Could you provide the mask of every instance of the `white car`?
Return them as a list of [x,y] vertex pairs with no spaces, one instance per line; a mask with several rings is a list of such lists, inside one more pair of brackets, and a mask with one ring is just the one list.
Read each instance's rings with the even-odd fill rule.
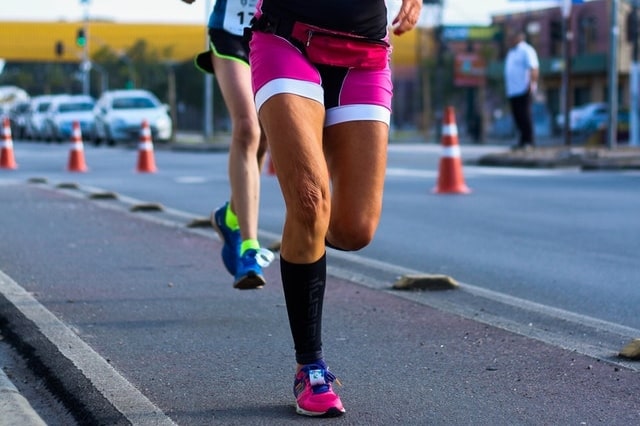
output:
[[48,141],[70,141],[72,135],[74,122],[78,122],[83,139],[93,139],[94,131],[94,118],[93,109],[96,101],[90,96],[84,95],[66,95],[64,96],[59,96],[53,99],[44,117],[41,133],[41,137]]
[[139,141],[143,120],[148,122],[153,141],[165,142],[171,140],[172,130],[172,122],[167,105],[161,103],[156,96],[147,90],[137,89],[125,89],[104,92],[97,101],[94,109],[95,125],[94,142],[98,144],[105,142],[111,145],[122,142]]
[[13,106],[18,103],[23,102],[29,102],[30,97],[26,91],[16,86],[8,85],[10,86],[0,86],[0,117],[8,114]]

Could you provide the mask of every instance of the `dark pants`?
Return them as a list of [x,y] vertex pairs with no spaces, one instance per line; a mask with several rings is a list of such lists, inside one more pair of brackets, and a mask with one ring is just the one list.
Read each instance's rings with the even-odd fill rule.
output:
[[532,117],[532,109],[531,96],[529,92],[518,96],[510,97],[509,101],[514,121],[518,130],[520,135],[519,146],[523,147],[527,145],[534,145],[534,139]]

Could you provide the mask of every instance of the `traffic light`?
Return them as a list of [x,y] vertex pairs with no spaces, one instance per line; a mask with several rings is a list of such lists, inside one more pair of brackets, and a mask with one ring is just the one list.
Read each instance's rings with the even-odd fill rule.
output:
[[80,28],[77,30],[76,41],[76,45],[79,47],[85,47],[87,41],[85,32],[84,28]]
[[56,57],[62,57],[64,54],[64,43],[61,41],[57,41],[55,44],[55,53]]

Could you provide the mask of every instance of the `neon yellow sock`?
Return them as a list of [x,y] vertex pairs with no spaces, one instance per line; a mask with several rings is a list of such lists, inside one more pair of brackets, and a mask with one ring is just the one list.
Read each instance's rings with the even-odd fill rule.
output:
[[238,220],[236,215],[231,209],[230,203],[229,205],[228,203],[225,215],[225,223],[231,230],[235,231],[239,229],[239,227]]
[[241,257],[245,252],[246,250],[253,249],[258,250],[260,249],[260,245],[257,239],[248,239],[243,241],[242,240],[240,253]]

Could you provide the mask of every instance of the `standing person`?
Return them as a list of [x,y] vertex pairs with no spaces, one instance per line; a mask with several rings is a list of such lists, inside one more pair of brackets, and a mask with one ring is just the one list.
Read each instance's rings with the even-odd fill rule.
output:
[[[208,31],[210,42],[210,49],[196,56],[196,66],[204,72],[214,73],[231,117],[232,134],[229,156],[228,170],[231,190],[229,201],[211,214],[212,225],[223,241],[222,257],[225,267],[234,278],[233,287],[240,289],[252,289],[264,287],[265,281],[258,258],[261,250],[257,237],[260,187],[260,173],[266,151],[266,139],[261,131],[256,111],[251,85],[251,77],[247,47],[243,40],[243,32],[255,12],[256,0],[217,0],[209,18]],[[196,0],[182,0],[190,4]]]
[[[337,416],[345,412],[342,402],[331,388],[335,377],[328,369],[323,357],[321,336],[322,312],[326,279],[326,246],[343,250],[357,250],[370,243],[378,224],[381,212],[391,106],[392,88],[389,58],[388,29],[385,0],[261,0],[258,4],[250,45],[250,61],[257,109],[265,133],[286,207],[286,213],[281,245],[281,276],[297,365],[294,380],[294,393],[297,413],[310,416]],[[418,20],[422,5],[422,0],[404,0],[393,23],[394,34],[401,34],[413,28]]]
[[539,74],[539,61],[535,49],[525,41],[525,35],[522,31],[511,35],[510,40],[510,49],[506,55],[504,72],[505,76],[506,92],[513,118],[519,132],[519,139],[518,148],[534,147],[534,135],[532,117],[532,101],[536,91]]

